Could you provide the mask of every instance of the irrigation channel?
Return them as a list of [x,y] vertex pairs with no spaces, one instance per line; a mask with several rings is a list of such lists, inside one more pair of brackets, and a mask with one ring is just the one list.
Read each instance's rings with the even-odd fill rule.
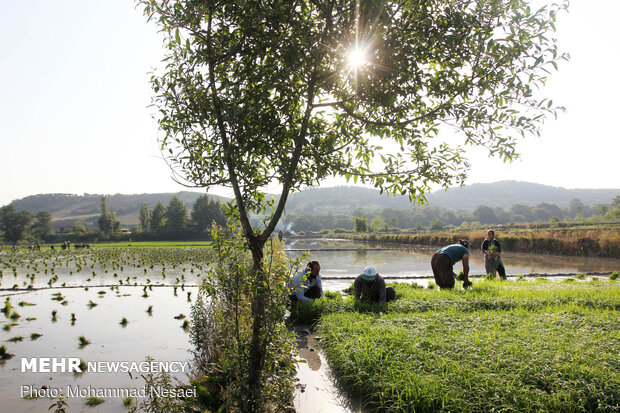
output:
[[[88,362],[105,362],[105,369],[115,368],[106,362],[125,362],[132,367],[150,357],[160,362],[184,363],[191,359],[188,331],[182,327],[188,317],[204,270],[201,249],[177,248],[152,251],[126,249],[120,252],[104,249],[29,252],[0,251],[0,306],[8,296],[12,306],[10,313],[0,315],[3,320],[0,341],[14,358],[0,362],[0,398],[3,412],[47,411],[51,403],[47,397],[23,398],[33,389],[45,389],[49,395],[55,391],[80,390],[79,396],[103,389],[110,392],[139,391],[144,385],[139,373],[100,371],[83,373],[22,371],[21,358],[79,358]],[[306,251],[307,258],[320,260],[324,289],[334,291],[347,288],[366,265],[374,265],[388,282],[415,282],[426,287],[431,280],[430,257],[436,248],[417,248],[392,244],[374,245],[342,240],[316,239],[285,239],[285,247],[291,257],[299,257]],[[299,366],[295,406],[298,412],[327,412],[360,411],[359,402],[349,398],[337,389],[326,361],[320,351],[320,338],[300,327],[298,333],[299,355],[307,361]],[[620,259],[581,258],[504,252],[503,258],[510,281],[517,275],[565,278],[571,274],[606,274],[620,269]],[[83,397],[68,398],[71,412],[86,411],[125,412],[121,397],[101,397],[106,401],[96,409],[85,406]],[[482,253],[473,250],[470,274],[484,274]],[[80,345],[79,336],[84,336],[91,344]],[[185,375],[182,371],[172,375],[183,381]]]

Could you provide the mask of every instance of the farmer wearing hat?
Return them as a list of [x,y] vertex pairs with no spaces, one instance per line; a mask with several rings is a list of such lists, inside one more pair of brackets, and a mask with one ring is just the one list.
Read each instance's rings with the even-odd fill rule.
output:
[[394,287],[388,286],[386,288],[384,279],[379,275],[374,266],[369,266],[355,279],[354,284],[355,298],[358,300],[367,300],[373,302],[385,303],[387,301],[391,301],[395,299],[395,292]]
[[469,268],[469,249],[468,251],[469,243],[467,240],[459,240],[458,244],[449,245],[440,249],[432,256],[431,265],[436,283],[441,289],[448,288],[454,288],[456,275],[453,271],[453,265],[462,260],[464,279],[463,287],[466,288],[473,284],[468,278]]

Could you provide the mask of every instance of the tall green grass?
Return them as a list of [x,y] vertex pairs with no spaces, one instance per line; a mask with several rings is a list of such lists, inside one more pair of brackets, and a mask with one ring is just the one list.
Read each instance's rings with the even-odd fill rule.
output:
[[461,411],[466,412],[503,411],[507,412],[538,411],[556,412],[617,411],[620,405],[620,316],[618,312],[620,289],[616,282],[534,283],[513,284],[483,281],[472,291],[432,291],[396,286],[400,299],[386,306],[384,312],[366,312],[342,311],[322,313],[319,324],[326,356],[338,378],[355,393],[361,396],[367,406],[376,411],[403,412]]

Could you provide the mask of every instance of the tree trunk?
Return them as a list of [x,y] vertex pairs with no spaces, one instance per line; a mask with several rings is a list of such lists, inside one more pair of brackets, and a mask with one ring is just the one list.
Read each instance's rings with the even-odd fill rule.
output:
[[250,346],[248,380],[249,390],[251,394],[249,407],[251,411],[256,411],[260,409],[261,387],[261,376],[264,364],[264,359],[266,348],[265,331],[266,308],[267,288],[267,277],[262,262],[264,255],[263,249],[265,241],[253,236],[249,241],[249,247],[252,254],[254,266],[254,279],[255,295],[252,302],[252,340]]

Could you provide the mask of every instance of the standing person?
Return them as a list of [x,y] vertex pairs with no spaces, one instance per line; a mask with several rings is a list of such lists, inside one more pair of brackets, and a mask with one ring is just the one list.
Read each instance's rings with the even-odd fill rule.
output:
[[494,230],[490,229],[487,232],[487,237],[483,242],[481,248],[484,254],[485,270],[487,274],[493,274],[494,278],[497,271],[502,279],[506,279],[505,267],[504,266],[501,257],[501,246],[499,242],[495,237]]
[[320,274],[320,266],[319,262],[315,260],[308,263],[305,269],[298,272],[293,278],[289,284],[289,289],[290,291],[289,298],[291,302],[304,301],[308,301],[312,302],[315,299],[323,297],[324,293],[322,287],[322,282]]
[[466,288],[473,284],[468,278],[469,268],[469,241],[465,240],[459,240],[457,244],[448,245],[439,250],[432,256],[431,265],[436,283],[441,289],[448,288],[454,288],[456,275],[453,271],[453,265],[462,260],[464,279],[463,287]]
[[369,266],[364,269],[363,273],[356,277],[354,282],[355,300],[367,300],[374,302],[384,303],[395,299],[395,289],[391,286],[386,287],[384,279],[379,275],[374,266]]

